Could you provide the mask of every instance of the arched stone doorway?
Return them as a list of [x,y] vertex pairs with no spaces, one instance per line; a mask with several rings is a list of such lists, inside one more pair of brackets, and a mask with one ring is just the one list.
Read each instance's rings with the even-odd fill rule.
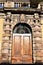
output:
[[12,62],[13,64],[18,63],[32,63],[32,30],[30,26],[31,25],[29,25],[25,23],[19,23],[15,25],[13,29],[13,39],[12,52]]

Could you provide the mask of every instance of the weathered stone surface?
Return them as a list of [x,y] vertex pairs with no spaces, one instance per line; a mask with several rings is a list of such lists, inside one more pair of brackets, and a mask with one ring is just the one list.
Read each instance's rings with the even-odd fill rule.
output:
[[[32,35],[33,35],[33,37],[32,40],[34,41],[32,43],[33,44],[33,49],[32,50],[30,49],[30,55],[32,51],[33,50],[33,58],[35,63],[36,61],[41,60],[43,62],[43,29],[42,28],[43,28],[43,26],[40,24],[41,21],[40,22],[38,22],[39,18],[38,19],[36,18],[36,19],[34,19],[33,15],[31,16],[31,15],[27,15],[27,16],[23,14],[20,15],[19,14],[14,14],[14,15],[12,14],[13,15],[11,19],[12,19],[12,23],[11,22],[9,23],[9,20],[7,20],[7,22],[6,21],[4,22],[5,25],[6,25],[6,29],[5,29],[5,26],[3,30],[4,30],[4,34],[3,34],[3,43],[2,43],[3,45],[2,45],[2,58],[3,58],[3,61],[8,61],[9,60],[9,62],[12,61],[11,59],[12,58],[12,55],[11,54],[12,54],[12,44],[13,44],[13,38],[12,37],[13,36],[13,31],[12,31],[13,28],[16,24],[21,22],[21,23],[26,23],[29,24],[31,27],[32,28]],[[28,40],[26,40],[27,38],[25,40],[25,45],[28,42]],[[16,39],[16,42],[18,43],[17,40],[19,40],[19,39]],[[35,15],[35,17],[37,16]],[[36,21],[34,22],[34,20]],[[23,39],[21,41],[23,41]],[[18,62],[20,61],[18,60]],[[29,47],[32,48],[29,46]],[[38,17],[40,17],[38,16]],[[27,19],[29,19],[27,20]],[[11,27],[11,26],[13,26]],[[5,32],[5,31],[7,31]],[[7,16],[8,17],[8,16]],[[10,17],[10,16],[9,16]],[[5,22],[6,22],[6,23]],[[8,22],[8,23],[7,22]],[[41,26],[42,26],[42,27]],[[27,42],[26,41],[27,41]],[[32,45],[31,45],[32,46]]]

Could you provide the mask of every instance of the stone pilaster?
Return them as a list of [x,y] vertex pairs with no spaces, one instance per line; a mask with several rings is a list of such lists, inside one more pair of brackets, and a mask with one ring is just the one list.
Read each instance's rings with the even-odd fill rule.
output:
[[12,29],[11,31],[12,27],[11,29],[11,21],[10,14],[6,14],[8,15],[5,17],[5,20],[3,25],[3,29],[4,33],[3,36],[2,49],[2,62],[11,62],[11,46],[12,42],[11,33]]

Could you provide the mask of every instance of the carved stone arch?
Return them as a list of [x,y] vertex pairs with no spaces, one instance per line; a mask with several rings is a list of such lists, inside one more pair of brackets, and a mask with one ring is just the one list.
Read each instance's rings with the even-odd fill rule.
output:
[[22,34],[27,33],[31,33],[32,35],[32,29],[30,25],[26,23],[17,23],[13,28],[13,33],[21,33]]

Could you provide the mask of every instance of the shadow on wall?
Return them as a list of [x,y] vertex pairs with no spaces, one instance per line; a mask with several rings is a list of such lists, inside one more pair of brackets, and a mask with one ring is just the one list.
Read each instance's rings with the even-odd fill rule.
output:
[[34,64],[39,65],[43,65],[43,63],[41,62],[37,62]]
[[[41,62],[35,62],[37,63],[29,64],[30,65],[35,65],[33,64],[39,65],[43,65],[43,63]],[[3,65],[7,65],[12,63],[0,63]],[[25,63],[24,62],[24,64],[25,64]]]

